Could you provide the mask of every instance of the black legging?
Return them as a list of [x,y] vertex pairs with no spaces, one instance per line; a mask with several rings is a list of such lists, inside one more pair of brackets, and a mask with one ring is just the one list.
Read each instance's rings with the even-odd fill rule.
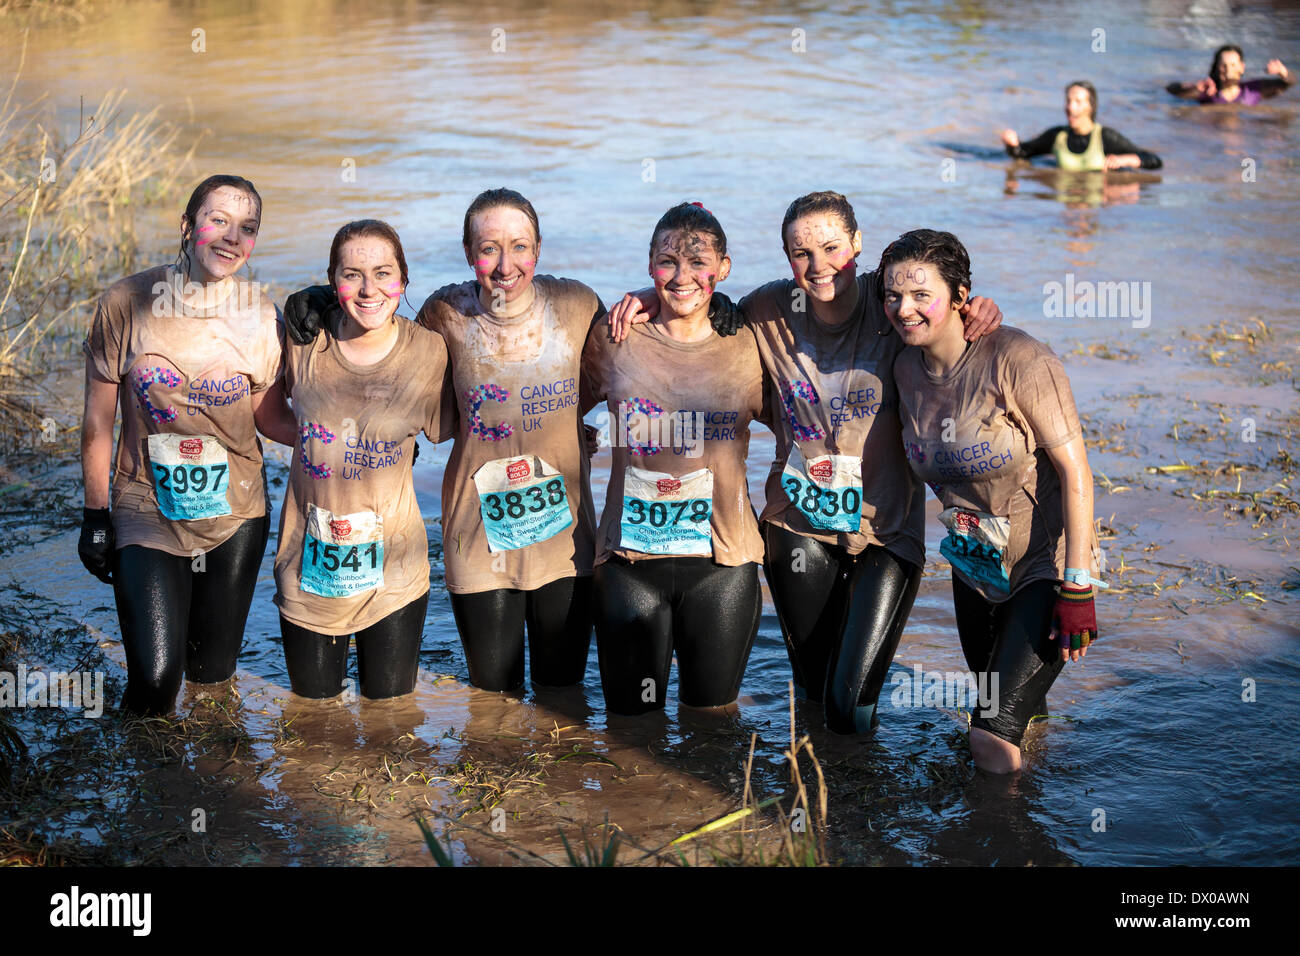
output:
[[165,715],[171,713],[184,676],[197,683],[217,683],[231,678],[235,668],[269,530],[268,516],[247,520],[226,541],[202,556],[201,571],[195,568],[198,557],[179,556],[134,544],[116,551],[113,583],[128,672],[127,687],[123,702],[124,709],[142,715]]
[[919,586],[921,568],[873,544],[855,557],[842,548],[765,523],[765,570],[781,626],[796,685],[810,701],[823,701],[827,728],[840,734],[865,733],[874,725],[876,706]]
[[523,687],[526,625],[531,679],[534,686],[563,687],[583,682],[591,640],[591,576],[561,578],[533,590],[499,589],[468,594],[450,594],[452,609],[466,657],[472,685],[489,691],[510,691]]
[[649,558],[634,563],[615,557],[598,566],[595,573],[595,623],[602,685],[607,709],[616,714],[641,714],[663,708],[673,655],[678,659],[679,701],[694,708],[727,705],[736,699],[761,616],[761,594],[756,563],[727,567],[714,564],[710,557]]
[[[356,634],[357,666],[362,696],[371,699],[384,699],[412,693],[415,685],[428,598],[426,593]],[[280,625],[292,690],[297,696],[314,699],[332,698],[343,692],[350,635],[334,636],[321,634],[291,623],[281,616]]]
[[[987,717],[981,709],[975,709],[971,724],[1018,746],[1032,717],[1046,713],[1045,695],[1065,664],[1060,659],[1059,644],[1051,639],[1051,624],[1059,586],[1051,580],[1037,580],[1019,589],[1004,603],[992,604],[954,575],[952,581],[954,605],[962,648],[969,668],[980,675],[981,687],[989,687],[998,712]],[[985,681],[984,673],[999,675],[995,695]]]

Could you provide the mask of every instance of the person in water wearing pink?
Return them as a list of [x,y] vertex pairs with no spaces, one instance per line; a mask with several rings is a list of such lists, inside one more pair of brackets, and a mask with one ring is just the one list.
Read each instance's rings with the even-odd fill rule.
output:
[[1194,83],[1173,82],[1166,87],[1167,91],[1176,96],[1195,100],[1202,104],[1235,104],[1243,106],[1257,105],[1265,98],[1275,96],[1293,85],[1295,81],[1280,59],[1269,59],[1266,68],[1267,76],[1250,80],[1241,80],[1245,72],[1243,52],[1240,47],[1227,43],[1216,50],[1208,76]]

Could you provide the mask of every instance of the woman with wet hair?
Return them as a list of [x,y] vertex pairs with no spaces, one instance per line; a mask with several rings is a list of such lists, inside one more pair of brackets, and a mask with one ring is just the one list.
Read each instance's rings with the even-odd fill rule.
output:
[[[597,294],[578,281],[536,274],[541,242],[539,220],[531,203],[517,191],[502,188],[484,191],[472,201],[463,218],[463,252],[475,279],[436,290],[419,309],[418,322],[444,337],[449,357],[447,408],[458,416],[442,488],[443,558],[447,585],[472,684],[488,691],[514,691],[524,685],[526,647],[533,686],[559,687],[582,682],[590,649],[592,560],[595,518],[589,487],[589,462],[578,397],[582,348],[592,323],[606,314]],[[286,304],[286,324],[294,338],[310,341],[332,301],[316,287],[295,293]]]
[[760,619],[762,541],[749,496],[745,469],[751,421],[767,419],[762,368],[754,335],[748,328],[731,337],[720,336],[711,325],[710,306],[714,290],[730,272],[725,233],[715,217],[698,203],[682,203],[665,212],[651,233],[649,267],[659,305],[655,319],[635,326],[624,341],[616,343],[604,325],[592,330],[583,358],[583,406],[606,402],[613,458],[606,503],[596,538],[595,621],[602,684],[607,708],[613,713],[634,715],[664,709],[673,656],[678,662],[678,700],[689,708],[723,708],[734,704]]
[[1132,169],[1160,169],[1163,161],[1155,154],[1138,148],[1120,133],[1096,122],[1098,95],[1095,87],[1090,82],[1081,80],[1070,83],[1065,89],[1067,125],[1051,127],[1032,140],[1022,144],[1015,130],[1007,129],[1001,134],[1008,156],[1018,159],[1027,159],[1049,153],[1053,155],[1060,169],[1069,172]]
[[1166,87],[1167,91],[1182,98],[1194,99],[1201,104],[1235,104],[1243,106],[1257,105],[1265,98],[1275,96],[1296,82],[1280,59],[1269,59],[1266,68],[1267,76],[1250,80],[1242,80],[1245,70],[1242,49],[1234,44],[1225,44],[1216,50],[1207,76],[1196,82],[1173,82]]
[[409,276],[401,240],[391,226],[379,220],[358,220],[341,227],[331,243],[327,276],[338,305],[326,313],[319,336],[307,344],[286,340],[283,391],[293,402],[293,412],[281,404],[273,429],[296,447],[281,517],[275,572],[281,629],[292,690],[301,697],[321,699],[337,696],[344,688],[350,639],[355,634],[360,694],[372,700],[406,695],[414,690],[430,584],[427,535],[414,491],[412,467],[419,432],[436,442],[449,436],[455,411],[443,406],[448,351],[441,336],[396,313]]
[[[822,703],[827,727],[840,734],[867,733],[877,723],[876,704],[913,603],[924,562],[922,486],[912,477],[903,456],[892,364],[902,345],[885,317],[876,292],[877,274],[856,272],[862,240],[852,205],[839,192],[823,191],[800,196],[787,207],[780,238],[793,276],[761,286],[741,299],[736,315],[754,335],[767,377],[776,451],[766,484],[766,504],[760,520],[764,544],[764,565],[799,697]],[[976,298],[969,307],[969,335],[976,336],[995,326],[1001,317],[994,303]],[[613,311],[620,322],[642,320],[638,309],[656,305],[635,296],[626,297]]]
[[[128,671],[124,708],[136,714],[170,714],[183,678],[200,683],[219,683],[232,677],[268,533],[267,499],[256,419],[277,378],[281,360],[275,305],[236,273],[250,258],[260,227],[262,201],[252,183],[240,176],[211,175],[196,187],[181,218],[180,251],[176,262],[129,276],[112,285],[99,299],[83,348],[87,362],[81,451],[86,500],[78,552],[88,571],[114,588]],[[113,462],[113,425],[120,406],[123,427]]]
[[1079,660],[1098,636],[1094,602],[1098,549],[1093,523],[1093,480],[1068,379],[1053,350],[1023,332],[1004,326],[973,343],[965,340],[958,312],[971,290],[970,262],[965,248],[953,234],[922,229],[906,233],[884,250],[876,273],[882,278],[877,292],[890,321],[906,346],[894,365],[907,458],[916,477],[928,483],[944,509],[939,517],[948,532],[939,549],[951,564],[954,605],[963,654],[992,700],[972,715],[970,744],[976,767],[999,774],[1021,769],[1020,744],[1030,719],[1045,712],[1045,695],[1067,660]]

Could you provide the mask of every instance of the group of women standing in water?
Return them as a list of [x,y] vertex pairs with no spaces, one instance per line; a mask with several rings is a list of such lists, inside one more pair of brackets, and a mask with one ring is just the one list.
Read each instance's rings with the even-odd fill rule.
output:
[[[381,699],[413,691],[429,588],[427,540],[411,481],[417,434],[453,442],[441,493],[446,583],[473,685],[503,692],[524,685],[525,639],[534,686],[580,684],[595,629],[604,699],[610,712],[632,715],[662,708],[674,654],[681,705],[710,709],[733,706],[758,628],[764,565],[799,692],[823,703],[829,728],[866,733],[915,597],[923,563],[923,481],[940,497],[961,644],[972,671],[1000,675],[997,704],[973,717],[971,745],[977,766],[1004,773],[1020,767],[1020,740],[1059,670],[1096,640],[1091,476],[1066,375],[1050,349],[1001,323],[993,302],[972,297],[968,254],[954,235],[918,229],[889,244],[874,271],[858,272],[863,240],[850,203],[836,192],[809,193],[790,204],[780,234],[793,273],[731,302],[715,291],[731,271],[726,236],[716,217],[696,202],[670,208],[649,236],[651,289],[624,297],[612,315],[582,282],[536,274],[542,231],[532,204],[507,188],[481,193],[466,210],[462,245],[475,278],[434,292],[412,322],[396,316],[409,277],[400,238],[386,223],[367,219],[344,225],[330,247],[327,285],[292,295],[283,316],[236,273],[251,255],[261,221],[261,197],[245,178],[214,175],[199,185],[185,210],[178,262],[123,279],[101,297],[88,337],[83,459],[87,502],[79,550],[88,570],[114,586],[128,664],[127,709],[148,714],[170,713],[183,677],[206,684],[231,678],[267,537],[269,508],[258,433],[294,448],[275,561],[276,597],[292,690],[303,697],[330,698],[343,690],[349,637],[355,635],[362,695]],[[613,456],[604,515],[595,516],[583,415],[603,402]],[[749,502],[746,470],[751,422],[768,424],[778,439],[761,518]],[[120,406],[123,424],[110,486],[114,415]]]

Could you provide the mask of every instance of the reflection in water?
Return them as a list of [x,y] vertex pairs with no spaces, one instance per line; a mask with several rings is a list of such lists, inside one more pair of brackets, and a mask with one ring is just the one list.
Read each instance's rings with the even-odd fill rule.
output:
[[1080,172],[1017,166],[1007,169],[1004,192],[1009,195],[1020,194],[1020,178],[1045,186],[1044,190],[1033,190],[1027,194],[1037,198],[1048,198],[1064,204],[1071,209],[1095,208],[1105,206],[1133,204],[1139,202],[1141,185],[1161,182],[1161,176],[1154,174],[1100,171]]

